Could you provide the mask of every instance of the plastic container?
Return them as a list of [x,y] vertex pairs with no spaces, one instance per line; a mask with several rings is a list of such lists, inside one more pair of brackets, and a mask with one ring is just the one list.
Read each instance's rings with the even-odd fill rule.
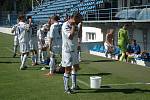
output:
[[91,76],[90,79],[90,88],[95,89],[99,89],[101,85],[101,77],[97,76]]

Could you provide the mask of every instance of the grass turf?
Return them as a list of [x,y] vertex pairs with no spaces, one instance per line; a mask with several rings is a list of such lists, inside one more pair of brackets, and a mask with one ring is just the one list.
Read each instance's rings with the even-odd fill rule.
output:
[[[31,67],[26,70],[19,70],[20,63],[20,59],[19,57],[15,58],[12,58],[12,53],[10,49],[14,48],[13,47],[13,36],[8,35],[6,34],[0,33],[0,100],[149,100],[150,96],[150,85],[141,85],[143,84],[137,85],[130,84],[124,85],[110,85],[113,84],[122,84],[126,83],[145,82],[150,82],[150,69],[148,68],[136,65],[128,64],[121,62],[113,61],[109,59],[99,57],[90,55],[86,53],[82,53],[82,57],[81,68],[78,75],[79,82],[78,83],[81,88],[81,89],[77,91],[77,93],[72,95],[68,95],[64,93],[62,76],[64,75],[58,74],[51,78],[43,75],[49,70],[43,71],[41,71],[40,68],[43,65],[40,65],[36,67]],[[90,76],[101,76],[102,78],[102,88],[97,90],[90,89],[89,84],[90,86]],[[31,61],[29,59],[29,65]]]

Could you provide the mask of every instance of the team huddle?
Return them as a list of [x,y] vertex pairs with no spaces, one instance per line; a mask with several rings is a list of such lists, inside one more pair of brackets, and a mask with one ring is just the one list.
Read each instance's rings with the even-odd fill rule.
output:
[[[21,15],[18,19],[18,23],[12,27],[12,33],[14,33],[14,53],[13,57],[17,56],[16,55],[17,49],[18,44],[20,47],[20,55],[21,61],[20,70],[24,70],[28,67],[26,63],[30,52],[31,56],[32,62],[32,66],[38,65],[39,64],[43,62],[48,59],[50,60],[49,63],[50,70],[48,74],[45,75],[52,76],[54,73],[54,71],[56,67],[55,61],[55,57],[56,55],[60,55],[62,59],[61,58],[61,62],[62,68],[63,66],[65,70],[63,78],[64,80],[64,88],[66,93],[71,93],[78,88],[78,86],[76,80],[76,76],[77,72],[80,68],[79,67],[79,55],[80,43],[82,35],[82,17],[79,13],[75,13],[69,17],[63,24],[59,22],[59,18],[58,16],[54,16],[50,17],[48,23],[43,25],[38,30],[38,25],[33,22],[31,16],[28,16],[27,21],[25,21],[25,16]],[[70,89],[69,85],[69,78],[71,74],[72,80],[72,85]]]

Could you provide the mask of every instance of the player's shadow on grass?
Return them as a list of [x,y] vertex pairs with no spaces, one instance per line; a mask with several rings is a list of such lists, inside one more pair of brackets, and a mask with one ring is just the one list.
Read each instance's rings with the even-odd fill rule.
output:
[[129,89],[131,88],[116,89],[118,88],[104,88],[106,89],[102,88],[100,89],[81,89],[76,93],[111,93],[115,92],[118,93],[118,92],[127,94],[138,93],[150,93],[150,90],[145,89],[133,88]]
[[[9,59],[7,58],[12,58],[14,57],[0,57],[0,58],[4,58],[2,59],[6,58]],[[15,58],[21,58],[18,56],[16,57]]]
[[3,63],[11,64],[14,63],[21,63],[18,61],[19,62],[15,61],[4,61],[0,62],[0,64]]
[[108,75],[112,75],[112,73],[97,73],[93,74],[87,73],[89,74],[85,73],[81,73],[83,74],[78,74],[78,76],[103,76]]
[[112,60],[106,59],[108,60],[85,60],[81,61],[81,63],[86,64],[90,64],[92,62],[115,62],[117,60]]
[[91,61],[94,62],[115,62],[117,60],[97,60],[95,61]]

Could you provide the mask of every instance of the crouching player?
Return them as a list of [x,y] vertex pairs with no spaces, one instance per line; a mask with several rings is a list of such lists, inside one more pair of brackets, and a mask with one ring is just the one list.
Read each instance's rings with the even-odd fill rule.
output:
[[[78,45],[78,40],[79,36],[78,33],[78,29],[77,25],[82,21],[82,16],[78,13],[76,13],[72,15],[68,21],[63,24],[62,29],[62,66],[65,67],[64,80],[64,86],[65,92],[69,94],[73,92],[72,90],[76,90],[77,85],[77,81],[76,78],[77,72],[79,69],[79,61],[77,52],[78,50],[77,51]],[[72,81],[72,86],[70,90],[69,86],[69,77],[71,73]],[[72,67],[73,65],[73,69]]]
[[21,15],[20,17],[19,15],[19,22],[17,26],[18,32],[18,36],[20,48],[21,58],[21,64],[20,69],[22,70],[26,69],[26,62],[29,52],[30,48],[29,47],[29,38],[30,40],[29,35],[30,37],[29,32],[29,25],[24,22],[25,20],[25,16]]
[[59,24],[58,19],[59,21],[59,17],[57,16],[52,16],[51,19],[51,25],[50,30],[47,35],[48,41],[49,39],[49,47],[50,57],[50,61],[49,65],[50,69],[49,73],[45,74],[49,76],[53,75],[54,72],[56,68],[55,59],[56,54],[60,54],[61,52],[62,43],[62,39],[61,36],[62,38],[61,33],[61,24]]

